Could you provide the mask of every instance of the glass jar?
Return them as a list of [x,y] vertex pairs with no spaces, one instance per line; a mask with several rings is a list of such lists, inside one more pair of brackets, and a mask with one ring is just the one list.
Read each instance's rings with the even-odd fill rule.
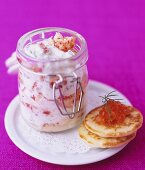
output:
[[[19,39],[17,46],[17,59],[19,64],[18,83],[19,88],[20,104],[21,114],[24,120],[31,126],[36,129],[40,131],[51,132],[56,132],[61,131],[72,128],[79,124],[81,122],[86,109],[86,93],[88,81],[88,75],[87,68],[86,64],[88,57],[87,45],[85,39],[79,34],[73,31],[67,29],[61,28],[53,28],[44,28],[32,31],[25,34]],[[27,54],[24,49],[27,45],[38,42],[53,36],[56,32],[60,32],[64,36],[72,36],[76,38],[76,43],[74,48],[76,52],[74,55],[68,58],[53,59],[49,58],[45,59],[37,59]]]

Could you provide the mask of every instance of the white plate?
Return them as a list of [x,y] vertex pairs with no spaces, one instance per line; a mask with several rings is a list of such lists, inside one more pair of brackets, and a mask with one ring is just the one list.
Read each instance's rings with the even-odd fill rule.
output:
[[[94,149],[84,153],[71,153],[59,152],[61,153],[55,152],[50,151],[52,150],[47,149],[43,149],[37,145],[32,145],[27,138],[20,133],[19,126],[20,128],[20,123],[18,117],[20,117],[19,104],[19,98],[20,97],[16,96],[9,105],[6,112],[5,117],[5,127],[8,135],[15,145],[19,148],[24,152],[29,155],[40,160],[51,163],[63,165],[79,165],[91,163],[103,160],[117,153],[125,147],[126,145],[121,146],[121,147],[110,149]],[[97,106],[101,105],[100,98],[99,100],[98,96],[106,94],[114,90],[115,90],[118,95],[123,99],[126,104],[131,105],[130,101],[122,94],[115,89],[109,86],[99,82],[94,81],[90,81],[89,83],[88,94],[89,98],[88,103],[88,111]],[[73,130],[76,131],[76,129]]]

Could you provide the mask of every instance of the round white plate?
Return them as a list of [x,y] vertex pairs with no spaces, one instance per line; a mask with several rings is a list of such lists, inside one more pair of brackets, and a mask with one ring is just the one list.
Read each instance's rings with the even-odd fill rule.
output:
[[[8,135],[15,145],[19,148],[24,152],[29,155],[40,160],[51,163],[63,165],[79,165],[91,163],[103,160],[115,154],[124,148],[126,145],[121,146],[121,147],[110,149],[92,149],[86,152],[82,153],[76,153],[56,152],[52,152],[51,150],[42,148],[43,147],[39,147],[39,144],[35,145],[32,144],[28,139],[28,138],[21,134],[24,133],[20,129],[21,124],[19,121],[18,117],[20,117],[19,102],[19,98],[20,97],[16,96],[9,105],[6,111],[5,118],[5,127]],[[89,111],[95,107],[101,105],[101,100],[98,96],[107,94],[112,91],[116,91],[116,92],[119,96],[119,98],[122,98],[125,104],[131,105],[130,101],[122,94],[120,92],[113,88],[109,86],[99,82],[94,81],[90,81],[89,83],[88,94],[88,111]],[[75,132],[78,129],[74,129]],[[27,126],[29,125],[24,125]]]

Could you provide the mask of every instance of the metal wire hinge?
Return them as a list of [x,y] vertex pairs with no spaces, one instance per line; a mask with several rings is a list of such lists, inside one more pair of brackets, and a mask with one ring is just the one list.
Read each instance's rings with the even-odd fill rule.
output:
[[[73,72],[73,75],[68,77],[72,77],[71,83],[75,83],[75,90],[74,94],[73,105],[72,112],[69,113],[67,110],[64,99],[64,95],[62,93],[62,89],[61,91],[62,86],[63,78],[60,74],[57,75],[59,79],[60,80],[55,81],[55,83],[53,85],[53,97],[56,105],[61,114],[61,115],[66,116],[70,116],[68,117],[72,119],[76,116],[74,115],[81,110],[81,106],[84,93],[83,90],[80,80],[80,78],[76,75],[77,74]],[[62,103],[62,107],[61,109],[59,102],[58,104],[58,100],[56,96],[56,91],[58,90],[60,98],[60,100]],[[79,100],[77,100],[77,95],[79,89],[80,93]]]

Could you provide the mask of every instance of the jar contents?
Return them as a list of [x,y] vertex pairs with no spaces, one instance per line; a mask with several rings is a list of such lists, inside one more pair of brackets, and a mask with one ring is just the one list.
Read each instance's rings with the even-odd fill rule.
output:
[[75,46],[75,37],[63,37],[62,34],[57,32],[54,37],[51,37],[47,39],[32,44],[28,44],[24,49],[26,53],[32,57],[39,59],[45,59],[49,58],[53,59],[57,59],[68,58],[75,54],[74,53],[73,47]]
[[[44,60],[49,59],[54,61],[53,63],[38,63],[32,66],[31,62],[22,61],[21,57],[17,57],[20,64],[18,78],[19,85],[20,103],[21,112],[24,119],[28,124],[38,130],[48,132],[55,132],[65,130],[74,127],[81,122],[82,119],[85,112],[86,104],[86,99],[85,99],[88,80],[87,68],[85,64],[74,72],[76,65],[74,62],[65,60],[65,64],[70,67],[65,67],[65,65],[60,63],[61,61],[56,63],[55,61],[59,61],[59,60],[72,58],[78,52],[75,48],[76,42],[76,38],[72,36],[64,36],[60,33],[56,31],[55,35],[43,40],[35,41],[33,43],[29,43],[24,47],[24,51],[31,59]],[[75,113],[72,118],[66,113],[73,113],[71,112]],[[48,72],[50,72],[51,69],[51,74],[42,74]],[[60,75],[55,73],[60,72]],[[58,70],[56,67],[58,64]]]

